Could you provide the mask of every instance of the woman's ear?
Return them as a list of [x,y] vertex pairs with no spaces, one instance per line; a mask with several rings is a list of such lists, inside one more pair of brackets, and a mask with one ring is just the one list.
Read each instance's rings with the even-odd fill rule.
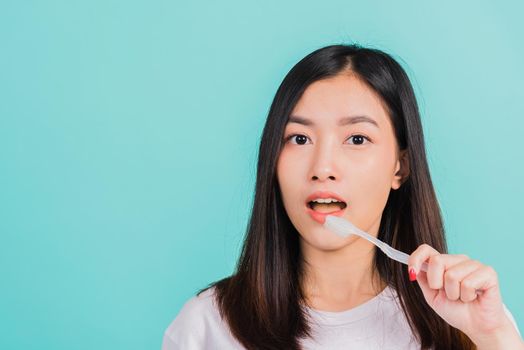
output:
[[399,154],[399,158],[396,163],[395,174],[392,183],[392,189],[396,190],[401,187],[401,186],[406,180],[409,176],[410,172],[409,169],[409,165],[408,150],[401,150]]

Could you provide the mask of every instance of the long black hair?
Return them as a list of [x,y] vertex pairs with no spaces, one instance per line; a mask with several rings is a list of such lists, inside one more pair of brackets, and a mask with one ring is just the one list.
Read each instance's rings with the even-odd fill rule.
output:
[[[291,69],[280,85],[273,100],[262,135],[258,156],[255,196],[245,239],[235,272],[230,276],[214,283],[203,290],[215,286],[217,302],[221,315],[227,322],[233,335],[248,349],[300,349],[300,338],[310,336],[310,331],[304,307],[304,297],[300,282],[304,274],[299,245],[299,234],[291,222],[284,208],[276,175],[276,166],[283,144],[283,133],[291,112],[307,87],[316,81],[347,73],[355,74],[381,97],[391,120],[400,150],[406,150],[409,164],[409,175],[399,189],[390,192],[381,220],[378,238],[396,248],[409,254],[425,242],[442,253],[448,253],[441,213],[432,182],[426,157],[423,132],[417,101],[408,77],[399,63],[388,54],[380,50],[352,44],[327,46],[308,54]],[[464,333],[448,324],[428,306],[419,287],[409,281],[405,267],[376,250],[373,263],[382,280],[397,291],[404,312],[412,330],[424,348],[445,349],[475,349],[474,345]]]

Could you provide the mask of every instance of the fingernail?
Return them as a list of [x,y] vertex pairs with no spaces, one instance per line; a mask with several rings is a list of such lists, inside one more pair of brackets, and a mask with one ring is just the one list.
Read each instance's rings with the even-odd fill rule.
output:
[[414,269],[415,268],[410,268],[409,271],[409,277],[410,281],[415,281],[416,279],[416,273]]

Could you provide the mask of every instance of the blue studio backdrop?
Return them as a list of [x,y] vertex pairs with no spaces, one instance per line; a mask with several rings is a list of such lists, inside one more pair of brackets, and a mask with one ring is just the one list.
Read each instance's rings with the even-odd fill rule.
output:
[[450,253],[463,253],[497,269],[503,298],[520,327],[524,327],[523,266],[524,231],[522,227],[524,100],[524,27],[520,18],[524,8],[520,1],[297,1],[124,1],[120,0],[66,1],[0,1],[0,349],[159,349],[164,331],[188,298],[207,284],[230,274],[237,260],[253,197],[257,148],[270,103],[283,77],[298,60],[317,48],[331,44],[355,42],[385,50],[399,60],[411,77],[421,109],[431,173],[445,220]]

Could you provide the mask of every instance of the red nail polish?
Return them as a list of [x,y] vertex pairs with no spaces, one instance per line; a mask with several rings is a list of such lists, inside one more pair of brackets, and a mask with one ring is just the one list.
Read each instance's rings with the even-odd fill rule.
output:
[[416,279],[416,274],[414,269],[412,268],[410,268],[409,273],[409,277],[410,281],[415,281]]

